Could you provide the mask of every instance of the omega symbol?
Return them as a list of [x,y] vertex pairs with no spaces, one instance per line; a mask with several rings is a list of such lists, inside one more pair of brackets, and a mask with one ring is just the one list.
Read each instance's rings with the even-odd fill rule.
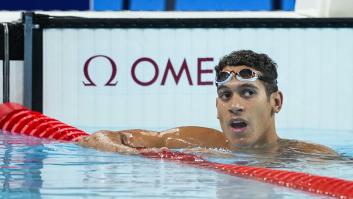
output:
[[91,57],[85,62],[83,70],[84,70],[84,75],[87,81],[88,82],[83,81],[83,84],[86,86],[96,86],[96,85],[92,80],[89,74],[88,70],[90,62],[94,59],[100,57],[107,59],[109,61],[112,68],[112,70],[110,78],[106,83],[105,86],[116,86],[116,85],[118,81],[117,80],[114,84],[113,82],[117,74],[117,67],[115,63],[110,57],[103,55],[96,55]]

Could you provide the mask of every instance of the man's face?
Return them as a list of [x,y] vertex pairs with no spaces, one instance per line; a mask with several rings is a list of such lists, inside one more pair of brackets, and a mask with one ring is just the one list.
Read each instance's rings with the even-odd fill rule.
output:
[[[270,139],[277,139],[274,122],[274,112],[278,112],[280,110],[274,110],[276,103],[272,95],[269,99],[266,94],[266,90],[264,84],[259,80],[250,82],[240,81],[233,77],[232,80],[223,85],[220,85],[217,89],[218,96],[216,101],[217,111],[217,115],[222,129],[229,141],[231,145],[237,148],[260,147],[272,141]],[[232,71],[236,73],[244,69],[250,69],[259,73],[258,71],[246,66],[227,66],[221,71]]]

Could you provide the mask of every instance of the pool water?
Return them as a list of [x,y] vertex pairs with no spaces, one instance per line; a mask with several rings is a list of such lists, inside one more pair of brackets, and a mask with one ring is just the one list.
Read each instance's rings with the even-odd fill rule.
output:
[[[75,144],[44,140],[36,138],[5,133],[0,133],[0,153],[1,157],[0,170],[0,180],[2,187],[1,198],[184,198],[285,198],[325,198],[324,196],[320,196],[243,178],[232,176],[214,171],[162,160],[149,159],[142,157],[97,151],[93,149],[83,148]],[[291,129],[293,130],[280,130],[281,137],[301,139],[327,145],[342,154],[342,158],[338,159],[323,156],[319,157],[308,154],[297,154],[292,156],[276,157],[244,153],[235,153],[225,157],[205,154],[201,155],[209,160],[226,163],[234,163],[246,165],[260,165],[274,168],[305,172],[353,180],[353,145],[353,132],[301,130]]]

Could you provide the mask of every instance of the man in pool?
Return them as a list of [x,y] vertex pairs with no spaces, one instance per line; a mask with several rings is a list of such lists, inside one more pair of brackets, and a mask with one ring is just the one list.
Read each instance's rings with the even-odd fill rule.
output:
[[221,148],[231,151],[248,150],[268,153],[277,152],[281,153],[286,152],[312,153],[330,155],[337,155],[334,151],[327,147],[321,145],[309,143],[301,141],[282,139],[278,137],[275,126],[275,114],[281,111],[283,100],[283,96],[282,92],[278,90],[277,81],[277,66],[275,62],[265,54],[259,54],[249,50],[240,50],[223,57],[215,68],[216,74],[216,80],[215,82],[218,96],[216,100],[217,114],[222,131],[203,127],[189,126],[179,127],[160,132],[154,132],[140,129],[117,131],[107,131],[105,130],[97,132],[80,140],[79,144],[86,147],[91,147],[101,150],[125,153],[138,153],[139,148],[169,149],[182,148],[202,148],[206,149],[217,148]]

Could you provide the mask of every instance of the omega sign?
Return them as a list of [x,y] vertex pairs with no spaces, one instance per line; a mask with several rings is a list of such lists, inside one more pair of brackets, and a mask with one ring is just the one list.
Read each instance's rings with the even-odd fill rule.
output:
[[[167,78],[173,78],[177,86],[182,76],[186,76],[189,85],[195,85],[202,86],[213,85],[213,81],[207,81],[203,80],[202,76],[206,74],[212,74],[214,70],[210,69],[203,69],[203,63],[208,62],[212,62],[213,58],[209,57],[197,58],[197,73],[196,82],[194,82],[191,76],[190,68],[185,57],[180,68],[173,65],[171,59],[169,58],[166,64],[164,71],[160,71],[160,68],[156,62],[156,61],[151,58],[147,57],[142,57],[135,60],[131,66],[131,77],[133,81],[137,84],[141,86],[149,86],[156,83],[157,79],[161,73],[162,79],[159,84],[163,86],[166,82]],[[107,80],[104,86],[116,86],[118,82],[117,79],[118,68],[114,60],[108,56],[104,55],[94,55],[86,60],[84,64],[83,71],[85,79],[86,80],[82,82],[84,86],[97,86],[89,73],[89,69],[91,61],[95,59],[104,59],[108,60],[112,69],[111,75]],[[153,76],[150,80],[145,80],[143,81],[136,76],[136,70],[138,67],[142,67],[146,65],[146,64],[151,65],[154,71]],[[174,68],[179,68],[178,70]],[[144,63],[144,65],[140,64]]]

